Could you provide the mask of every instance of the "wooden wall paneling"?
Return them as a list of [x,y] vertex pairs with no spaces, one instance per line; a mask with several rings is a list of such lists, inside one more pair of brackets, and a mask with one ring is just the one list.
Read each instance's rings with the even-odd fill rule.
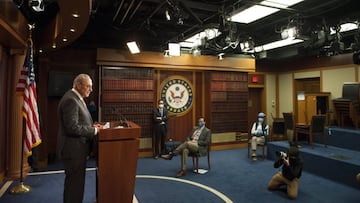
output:
[[[192,85],[194,92],[195,90],[194,100],[192,106],[193,107],[184,114],[179,115],[173,114],[169,114],[170,118],[168,122],[168,138],[172,138],[174,140],[180,141],[184,141],[188,135],[188,134],[192,128],[194,126],[195,122],[193,118],[194,110],[195,107],[196,109],[198,99],[196,98],[198,97],[196,84],[194,84],[193,74],[195,74],[191,71],[180,71],[166,70],[163,70],[159,71],[160,75],[160,79],[159,84],[161,84],[169,77],[177,75],[181,76],[187,79]],[[159,98],[161,88],[160,86],[156,89],[158,89],[157,94],[157,98]]]
[[76,74],[83,73],[89,74],[93,81],[93,90],[86,102],[94,100],[98,106],[98,101],[94,98],[98,98],[98,75],[97,77],[98,71],[95,65],[95,51],[83,50],[75,50],[63,49],[60,51],[45,53],[36,56],[36,62],[35,66],[38,71],[37,79],[38,79],[38,104],[40,116],[40,122],[42,137],[42,144],[39,145],[39,167],[45,167],[47,163],[56,160],[57,135],[58,127],[57,107],[61,97],[49,97],[47,94],[49,71],[71,72]]
[[8,111],[7,113],[7,90],[7,88],[5,88],[10,86],[7,83],[8,80],[6,80],[8,72],[7,63],[6,64],[8,55],[7,57],[5,50],[4,52],[4,46],[3,48],[0,44],[0,112],[2,112],[0,115],[0,183],[2,183],[4,179],[6,171],[6,154],[7,156],[6,149],[6,142],[7,132],[8,128],[6,124]]

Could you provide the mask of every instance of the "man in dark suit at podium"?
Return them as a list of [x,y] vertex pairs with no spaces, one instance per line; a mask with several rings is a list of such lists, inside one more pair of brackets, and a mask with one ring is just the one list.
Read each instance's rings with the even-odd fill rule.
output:
[[63,160],[65,171],[65,176],[63,200],[64,203],[82,203],[83,199],[85,180],[85,173],[87,156],[89,155],[93,139],[100,129],[103,127],[100,124],[94,125],[90,114],[84,101],[84,98],[88,97],[92,91],[92,81],[89,75],[85,74],[79,74],[74,80],[72,89],[66,92],[60,101],[58,107],[59,124],[58,137],[58,157]]
[[160,99],[158,102],[158,108],[154,109],[153,112],[154,132],[155,130],[154,137],[154,159],[158,159],[160,155],[164,153],[165,147],[165,141],[167,133],[168,119],[168,113],[166,109],[165,107],[164,109],[164,101]]
[[186,171],[186,163],[188,156],[189,152],[199,153],[201,157],[202,156],[206,156],[207,155],[208,145],[210,144],[211,136],[211,130],[206,127],[205,126],[205,119],[201,116],[198,121],[198,126],[194,127],[191,131],[186,139],[186,141],[181,144],[172,152],[166,155],[162,155],[162,159],[163,158],[167,160],[171,160],[174,155],[181,154],[182,158],[181,166],[181,170],[176,174],[176,177],[180,177],[185,175]]

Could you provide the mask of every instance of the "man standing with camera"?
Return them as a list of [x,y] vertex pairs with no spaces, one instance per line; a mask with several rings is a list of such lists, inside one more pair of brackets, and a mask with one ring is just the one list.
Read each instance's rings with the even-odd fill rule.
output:
[[278,189],[283,185],[287,185],[287,194],[290,199],[296,199],[298,194],[298,189],[299,179],[302,173],[303,163],[302,159],[299,155],[299,151],[297,147],[291,145],[287,153],[283,152],[278,152],[279,159],[274,163],[274,168],[278,168],[282,165],[282,170],[274,175],[268,184],[268,190],[274,190]]

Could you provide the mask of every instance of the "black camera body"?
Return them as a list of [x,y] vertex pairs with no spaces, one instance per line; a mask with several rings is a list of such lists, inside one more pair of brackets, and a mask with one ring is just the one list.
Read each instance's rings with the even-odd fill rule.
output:
[[287,153],[286,153],[282,151],[277,151],[275,152],[277,156],[281,159],[286,159],[288,157]]

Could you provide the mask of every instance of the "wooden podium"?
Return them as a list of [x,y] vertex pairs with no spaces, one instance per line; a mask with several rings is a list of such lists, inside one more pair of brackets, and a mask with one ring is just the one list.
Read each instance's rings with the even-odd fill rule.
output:
[[133,198],[134,192],[136,173],[138,155],[139,137],[142,129],[136,124],[128,121],[129,127],[119,127],[120,122],[110,122],[110,128],[106,129],[100,130],[98,138],[97,165],[98,165],[97,178],[97,203],[131,203]]

